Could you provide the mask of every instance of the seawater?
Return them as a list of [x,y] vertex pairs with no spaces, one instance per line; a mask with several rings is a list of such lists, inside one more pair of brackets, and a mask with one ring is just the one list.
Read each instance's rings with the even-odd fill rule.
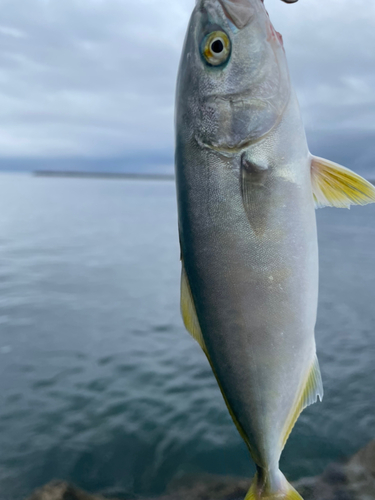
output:
[[[232,423],[204,355],[183,328],[179,312],[179,252],[174,182],[44,178],[25,175],[0,175],[0,495],[3,500],[19,500],[39,486],[55,478],[66,479],[89,491],[128,495],[159,495],[175,477],[206,473],[249,476],[254,472],[246,450]],[[317,211],[320,249],[320,301],[316,336],[325,389],[325,401],[305,410],[291,435],[282,458],[282,469],[291,480],[320,473],[331,461],[344,459],[375,436],[375,206],[342,210],[328,209]]]

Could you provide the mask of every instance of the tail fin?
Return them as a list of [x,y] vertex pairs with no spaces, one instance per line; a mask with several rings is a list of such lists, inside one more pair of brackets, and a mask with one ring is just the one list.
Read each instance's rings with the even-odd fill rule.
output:
[[288,482],[280,470],[272,471],[265,471],[259,468],[257,473],[255,476],[245,500],[303,500],[299,494]]

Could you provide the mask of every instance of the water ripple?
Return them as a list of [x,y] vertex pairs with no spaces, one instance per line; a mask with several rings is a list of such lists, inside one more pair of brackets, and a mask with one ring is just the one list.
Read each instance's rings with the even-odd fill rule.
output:
[[[34,488],[56,477],[71,481],[88,490],[154,495],[162,492],[174,477],[205,472],[248,476],[252,472],[247,452],[231,421],[212,373],[200,348],[184,330],[179,314],[179,255],[174,187],[172,183],[84,181],[78,179],[52,180],[22,176],[4,176],[0,185],[0,323],[1,327],[0,364],[0,490],[10,500],[22,498]],[[318,211],[321,260],[321,286],[317,341],[326,394],[324,402],[307,409],[302,415],[286,447],[282,461],[283,470],[292,478],[319,473],[329,462],[349,455],[375,435],[375,401],[372,394],[375,381],[374,346],[375,311],[373,307],[375,280],[375,246],[374,206],[350,211]],[[9,204],[9,196],[20,202]]]

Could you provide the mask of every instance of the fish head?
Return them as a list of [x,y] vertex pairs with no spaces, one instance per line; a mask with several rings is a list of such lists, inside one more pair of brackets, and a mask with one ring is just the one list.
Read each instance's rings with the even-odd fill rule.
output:
[[200,144],[210,147],[228,151],[241,149],[258,140],[268,133],[280,120],[290,98],[290,80],[281,36],[274,30],[262,0],[198,0],[192,15],[188,29],[180,65],[177,92],[177,122],[181,119],[188,134],[193,135]]

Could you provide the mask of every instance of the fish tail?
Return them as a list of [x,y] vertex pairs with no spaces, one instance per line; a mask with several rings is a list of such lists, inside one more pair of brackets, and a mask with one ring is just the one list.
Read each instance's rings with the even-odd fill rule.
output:
[[245,500],[303,500],[299,494],[286,479],[279,469],[266,471],[258,467],[258,471],[255,476]]

